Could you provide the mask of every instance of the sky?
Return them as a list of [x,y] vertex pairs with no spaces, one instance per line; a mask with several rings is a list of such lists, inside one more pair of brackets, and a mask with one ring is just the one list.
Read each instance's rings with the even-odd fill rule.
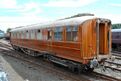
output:
[[63,18],[67,17],[80,13],[91,13],[96,15],[94,16],[100,17],[107,18],[111,20],[113,24],[117,23],[121,23],[121,0],[0,0],[0,29],[4,31],[5,31],[9,28],[13,28],[17,27],[22,26],[39,23],[45,22],[52,21]]

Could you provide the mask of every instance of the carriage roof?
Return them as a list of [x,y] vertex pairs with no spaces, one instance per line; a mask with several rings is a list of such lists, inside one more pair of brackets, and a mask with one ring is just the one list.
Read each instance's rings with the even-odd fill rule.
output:
[[115,32],[121,32],[121,29],[113,29],[110,31]]
[[26,30],[39,29],[44,28],[55,27],[64,26],[73,25],[71,26],[76,25],[78,25],[84,22],[84,21],[96,18],[95,16],[85,16],[81,17],[72,18],[68,19],[58,20],[52,22],[51,20],[51,22],[43,23],[36,24],[24,26],[20,26],[22,27],[12,29],[11,32],[23,31],[24,30],[25,31]]

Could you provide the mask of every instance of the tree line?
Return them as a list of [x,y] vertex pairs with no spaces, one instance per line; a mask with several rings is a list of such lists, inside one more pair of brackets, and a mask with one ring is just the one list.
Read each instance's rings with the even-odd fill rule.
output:
[[121,28],[121,24],[112,24],[112,29],[117,29]]

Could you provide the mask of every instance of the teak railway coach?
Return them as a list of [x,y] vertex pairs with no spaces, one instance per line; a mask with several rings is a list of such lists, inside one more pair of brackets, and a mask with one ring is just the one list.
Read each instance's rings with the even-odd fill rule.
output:
[[59,20],[52,22],[41,24],[30,25],[19,28],[12,29],[11,32],[10,40],[12,45],[14,49],[18,50],[20,49],[26,53],[31,55],[33,56],[37,56],[41,55],[45,56],[50,60],[53,62],[59,63],[72,69],[75,70],[75,68],[79,70],[83,70],[88,71],[86,70],[92,69],[97,66],[98,66],[99,63],[108,58],[110,58],[111,44],[111,40],[110,42],[111,36],[111,22],[109,19],[99,18],[92,16],[82,16],[84,17],[79,17],[67,19]]

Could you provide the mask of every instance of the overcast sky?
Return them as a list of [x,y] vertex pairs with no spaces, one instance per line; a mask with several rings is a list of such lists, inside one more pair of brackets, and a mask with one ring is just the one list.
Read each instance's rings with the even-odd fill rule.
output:
[[6,29],[11,28],[13,28],[18,26],[22,26],[32,24],[49,21],[56,20],[62,18],[71,16],[75,14],[82,13],[92,13],[96,15],[97,16],[107,18],[112,20],[112,23],[121,23],[121,0],[0,0],[0,29],[6,31]]

